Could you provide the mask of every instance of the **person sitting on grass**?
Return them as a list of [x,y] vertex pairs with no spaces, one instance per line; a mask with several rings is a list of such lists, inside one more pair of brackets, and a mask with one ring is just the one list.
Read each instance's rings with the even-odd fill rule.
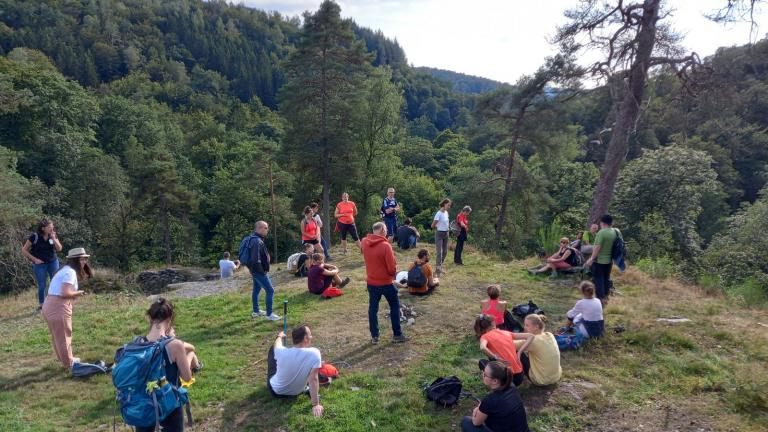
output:
[[568,323],[567,327],[576,329],[577,333],[584,338],[598,338],[602,336],[604,332],[604,324],[602,303],[595,296],[595,287],[593,283],[589,281],[582,281],[579,288],[584,298],[577,301],[573,308],[567,312]]
[[501,330],[514,331],[521,329],[520,325],[515,321],[512,315],[507,309],[507,302],[499,300],[501,290],[501,286],[497,284],[492,284],[487,287],[487,291],[488,299],[485,299],[480,302],[481,310],[481,314],[493,316],[494,318],[495,327]]
[[[161,297],[152,303],[146,313],[149,321],[150,327],[145,339],[150,342],[155,342],[170,337],[174,338],[166,346],[162,353],[164,360],[166,379],[177,386],[181,386],[183,382],[194,383],[193,374],[201,370],[204,365],[198,359],[193,345],[176,338],[174,325],[175,313],[174,308],[171,302]],[[159,423],[163,431],[184,431],[184,421],[182,407],[178,407]],[[155,424],[150,427],[137,427],[136,432],[155,432]]]
[[[439,285],[439,279],[433,276],[433,272],[429,262],[429,252],[425,249],[421,249],[418,253],[415,261],[410,264],[408,272],[407,282],[409,293],[413,295],[426,295],[431,294],[434,289]],[[421,277],[418,274],[420,269]]]
[[556,383],[560,379],[562,372],[560,364],[560,350],[553,334],[544,331],[546,317],[542,315],[532,314],[525,317],[524,326],[525,332],[535,335],[530,344],[524,346],[525,342],[517,339],[515,342],[525,374],[534,385],[543,386]]
[[406,250],[415,247],[420,234],[416,228],[412,226],[412,218],[406,217],[404,221],[404,225],[398,227],[397,231],[398,245],[402,250]]
[[313,253],[314,247],[312,244],[306,243],[303,246],[303,250],[299,256],[296,267],[296,270],[294,274],[297,277],[307,277],[309,268],[312,261],[311,257]]
[[564,237],[560,239],[560,249],[554,254],[546,259],[546,264],[535,273],[540,274],[549,271],[553,271],[569,269],[577,264],[577,259],[575,250],[570,247],[568,237]]
[[523,368],[519,358],[515,344],[515,340],[525,340],[520,350],[527,348],[533,339],[534,335],[523,333],[513,333],[497,329],[494,323],[494,317],[487,315],[481,315],[475,320],[474,329],[475,333],[480,341],[480,350],[488,356],[489,360],[481,359],[478,364],[481,370],[484,370],[489,361],[496,360],[502,361],[509,367],[513,374],[513,382],[515,386],[519,386],[523,381],[524,377]]
[[340,290],[350,282],[350,278],[346,277],[342,280],[339,274],[339,269],[333,265],[324,263],[324,255],[320,253],[316,253],[312,255],[312,264],[309,269],[308,274],[308,288],[311,293],[320,295],[323,297],[328,298],[341,296],[344,293]]
[[312,334],[310,328],[304,324],[292,329],[292,337],[293,347],[288,348],[283,345],[283,339],[286,335],[281,331],[278,335],[268,354],[267,375],[267,387],[273,396],[279,398],[288,398],[295,397],[305,392],[308,384],[312,407],[312,412],[315,417],[321,417],[325,409],[319,402],[319,370],[322,365],[320,350],[311,346]]
[[482,383],[492,391],[473,409],[472,416],[464,416],[461,425],[462,432],[530,432],[527,421],[527,417],[524,405],[517,389],[513,384],[513,375],[509,368],[499,361],[491,361],[483,368]]

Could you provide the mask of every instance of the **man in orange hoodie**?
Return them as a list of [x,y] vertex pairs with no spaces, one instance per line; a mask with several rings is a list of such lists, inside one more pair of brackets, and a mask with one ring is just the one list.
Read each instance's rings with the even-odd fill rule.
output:
[[377,344],[379,340],[379,332],[377,315],[381,296],[385,297],[390,307],[390,317],[394,336],[393,343],[405,342],[411,339],[402,333],[400,322],[400,305],[396,288],[393,283],[397,272],[395,256],[391,245],[387,239],[387,229],[384,222],[376,222],[372,228],[373,233],[367,235],[362,241],[362,250],[365,263],[367,280],[367,287],[369,294],[369,306],[368,313],[370,330],[373,344]]

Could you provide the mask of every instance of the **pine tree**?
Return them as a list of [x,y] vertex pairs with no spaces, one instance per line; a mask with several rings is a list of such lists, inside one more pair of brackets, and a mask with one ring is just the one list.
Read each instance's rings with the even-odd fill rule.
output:
[[[290,161],[300,170],[309,174],[312,181],[322,184],[323,219],[330,222],[330,188],[333,175],[344,172],[347,167],[344,161],[350,157],[356,147],[352,141],[351,120],[361,97],[356,90],[370,68],[370,56],[365,53],[364,45],[355,39],[349,22],[341,19],[339,5],[332,1],[325,0],[317,12],[304,14],[304,24],[296,50],[290,56],[285,66],[286,82],[281,91],[280,111],[289,120],[289,127],[285,149]],[[330,239],[330,223],[325,223],[323,235]]]

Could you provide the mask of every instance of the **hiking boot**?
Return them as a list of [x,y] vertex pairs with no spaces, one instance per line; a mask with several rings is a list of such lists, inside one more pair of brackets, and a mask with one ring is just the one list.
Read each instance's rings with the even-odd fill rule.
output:
[[344,288],[350,281],[350,279],[349,277],[345,277],[341,282],[338,287],[340,288]]
[[198,373],[202,370],[204,366],[203,362],[202,362],[198,360],[197,364],[194,368],[190,368],[193,373]]
[[400,336],[394,336],[393,339],[393,343],[401,343],[409,341],[411,338],[407,336],[403,335],[398,335]]
[[36,310],[36,312],[41,312],[43,307],[43,305],[41,304],[39,305],[38,306]]
[[267,320],[274,321],[280,320],[282,317],[274,313],[270,314],[272,315],[266,316],[266,318]]
[[266,316],[266,313],[262,311],[255,311],[257,312],[252,312],[252,318],[257,318],[261,316]]
[[370,343],[375,345],[379,343],[379,337],[372,337],[371,341],[372,342]]

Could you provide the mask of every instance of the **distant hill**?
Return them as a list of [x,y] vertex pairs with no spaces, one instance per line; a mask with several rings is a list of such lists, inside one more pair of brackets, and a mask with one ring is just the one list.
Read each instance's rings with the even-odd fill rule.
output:
[[470,94],[479,94],[492,91],[506,84],[504,83],[485,78],[465,74],[441,69],[426,67],[417,67],[415,69],[429,74],[437,78],[448,82],[453,85],[453,90],[461,93]]

